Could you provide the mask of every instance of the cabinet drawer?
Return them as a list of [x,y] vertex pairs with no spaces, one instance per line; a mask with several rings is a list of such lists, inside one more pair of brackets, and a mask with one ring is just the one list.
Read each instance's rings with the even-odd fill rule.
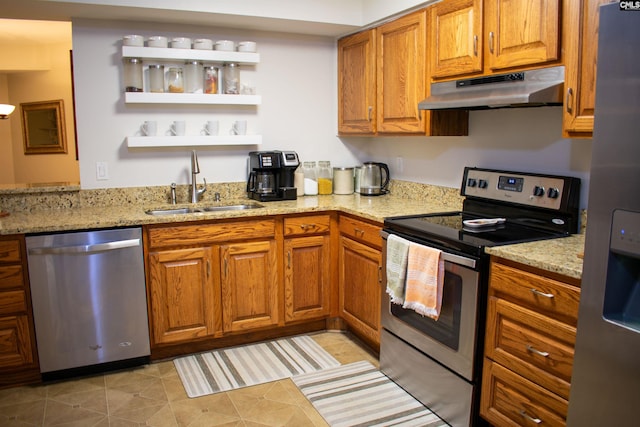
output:
[[244,240],[260,238],[266,238],[275,236],[275,219],[268,220],[246,221],[238,221],[212,224],[208,223],[202,224],[173,226],[165,227],[148,227],[147,234],[149,238],[149,244],[150,248],[185,246],[199,244],[206,244],[220,242],[226,242],[234,240]]
[[8,317],[0,317],[0,368],[5,368],[20,367],[34,363],[33,351],[31,345],[29,329],[29,324],[27,316],[12,316]]
[[24,286],[23,274],[23,270],[21,265],[9,265],[7,266],[0,266],[0,291],[13,288],[20,288]]
[[21,261],[20,242],[17,240],[0,240],[0,263],[12,263]]
[[527,309],[503,299],[492,297],[489,300],[487,322],[489,326],[487,330],[485,355],[494,361],[503,365],[568,400],[573,363],[576,328]]
[[330,215],[326,214],[327,215],[319,215],[295,217],[288,217],[284,219],[284,236],[304,235],[323,233],[328,233],[330,230]]
[[340,233],[344,235],[363,242],[377,248],[381,248],[382,239],[380,235],[381,227],[362,221],[350,217],[342,216],[339,223]]
[[485,358],[482,383],[483,387],[481,398],[480,411],[483,418],[496,427],[509,426],[517,427],[522,426],[535,426],[539,425],[555,427],[565,426],[568,407],[568,402],[530,381],[516,374],[502,366]]
[[509,300],[514,300],[524,306],[528,307],[537,312],[541,312],[575,326],[577,325],[577,319],[580,295],[580,289],[574,286],[498,263],[494,262],[491,264],[490,283],[490,291]]
[[26,299],[25,292],[21,290],[17,291],[8,291],[0,293],[0,315],[14,314],[21,313],[26,313],[27,309]]

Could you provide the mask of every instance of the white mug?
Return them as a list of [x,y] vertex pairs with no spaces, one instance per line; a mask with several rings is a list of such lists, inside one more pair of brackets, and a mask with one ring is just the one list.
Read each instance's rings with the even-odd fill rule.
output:
[[246,135],[247,127],[247,121],[245,120],[239,120],[234,122],[230,131],[231,135]]
[[217,120],[209,120],[211,121],[207,121],[201,133],[205,135],[218,135],[218,131],[219,125]]
[[145,136],[155,136],[157,132],[157,122],[155,121],[145,121],[142,125],[140,129],[142,134]]
[[185,121],[174,121],[170,128],[170,131],[172,135],[179,136],[183,136],[185,135],[186,125]]

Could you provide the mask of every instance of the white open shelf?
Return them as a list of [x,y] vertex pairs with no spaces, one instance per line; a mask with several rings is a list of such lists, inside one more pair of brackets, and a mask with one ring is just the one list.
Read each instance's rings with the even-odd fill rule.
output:
[[162,48],[150,47],[144,47],[122,46],[122,57],[132,57],[144,59],[167,60],[197,60],[205,62],[210,62],[223,63],[230,62],[244,64],[256,64],[260,62],[260,55],[256,53],[229,51],[203,50],[195,49]]
[[231,135],[225,136],[221,135],[219,136],[153,136],[127,137],[127,146],[131,148],[171,147],[212,146],[254,145],[262,145],[262,135]]
[[139,92],[125,92],[125,103],[132,103],[163,104],[207,104],[230,105],[260,105],[262,97],[258,95],[226,94],[178,93],[161,93]]

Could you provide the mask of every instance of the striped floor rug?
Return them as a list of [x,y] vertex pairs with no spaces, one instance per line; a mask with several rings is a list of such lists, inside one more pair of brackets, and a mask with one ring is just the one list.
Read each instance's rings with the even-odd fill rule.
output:
[[268,382],[334,367],[340,366],[339,362],[328,353],[309,336],[297,336],[267,342],[238,347],[217,350],[174,359],[174,364],[185,388],[187,395],[192,398],[252,385]]
[[318,372],[294,377],[293,381],[332,427],[349,426],[418,426],[439,427],[448,425],[393,382],[366,360]]

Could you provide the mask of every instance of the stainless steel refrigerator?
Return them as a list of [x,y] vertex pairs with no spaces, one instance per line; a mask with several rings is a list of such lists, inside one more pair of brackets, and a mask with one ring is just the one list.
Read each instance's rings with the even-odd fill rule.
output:
[[573,427],[592,426],[613,426],[620,427],[640,425],[640,11],[623,9],[633,7],[639,2],[623,2],[605,5],[601,8],[593,147],[584,264],[575,356],[569,404],[568,425]]

